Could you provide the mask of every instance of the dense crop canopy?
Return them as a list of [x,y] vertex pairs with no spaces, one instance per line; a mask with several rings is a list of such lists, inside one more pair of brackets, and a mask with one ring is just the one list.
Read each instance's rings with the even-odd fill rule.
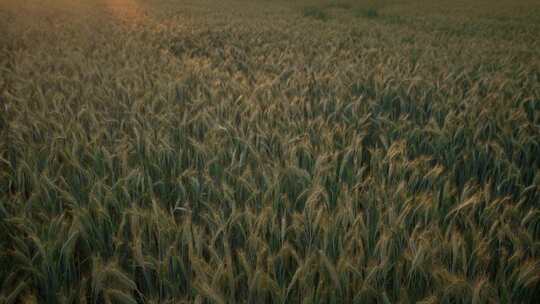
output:
[[540,296],[540,6],[533,1],[435,1],[282,1],[60,0],[0,2],[0,303],[416,303],[532,303]]

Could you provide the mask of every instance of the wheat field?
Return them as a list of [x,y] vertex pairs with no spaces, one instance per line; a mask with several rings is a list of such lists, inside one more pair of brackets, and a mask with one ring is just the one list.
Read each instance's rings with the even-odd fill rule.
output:
[[0,304],[21,303],[536,303],[540,298],[540,2],[531,0],[455,0],[300,0],[1,0],[0,5]]

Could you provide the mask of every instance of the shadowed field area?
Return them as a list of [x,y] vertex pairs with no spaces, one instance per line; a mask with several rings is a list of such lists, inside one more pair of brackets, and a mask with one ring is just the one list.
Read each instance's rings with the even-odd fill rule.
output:
[[540,292],[540,1],[485,0],[459,1],[395,0],[377,1],[151,0],[5,0],[0,2],[0,304],[9,303],[536,303]]

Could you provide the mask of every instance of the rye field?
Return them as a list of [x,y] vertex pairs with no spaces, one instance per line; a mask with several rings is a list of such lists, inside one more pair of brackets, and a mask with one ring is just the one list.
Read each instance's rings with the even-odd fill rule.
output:
[[289,0],[0,0],[0,303],[384,303],[537,303],[540,299],[540,2],[532,0]]

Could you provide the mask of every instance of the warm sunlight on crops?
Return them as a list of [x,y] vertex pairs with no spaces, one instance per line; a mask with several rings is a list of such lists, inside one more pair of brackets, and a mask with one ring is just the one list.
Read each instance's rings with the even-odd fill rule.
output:
[[140,22],[144,21],[145,16],[139,4],[139,0],[103,0],[108,10],[111,14],[117,18],[125,20],[128,22],[134,22],[132,23]]
[[400,303],[539,303],[540,287],[540,1],[527,0],[133,0],[0,0],[0,304],[17,303]]

